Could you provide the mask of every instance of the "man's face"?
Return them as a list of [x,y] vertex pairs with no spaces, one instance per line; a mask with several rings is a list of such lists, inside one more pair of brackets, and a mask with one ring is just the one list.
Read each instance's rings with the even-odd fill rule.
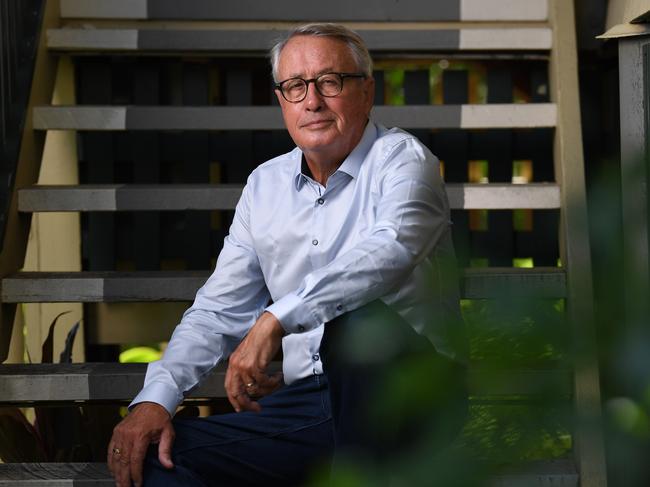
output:
[[[348,78],[344,80],[342,93],[335,97],[323,97],[316,89],[314,83],[310,83],[305,99],[297,103],[287,102],[279,91],[276,91],[282,110],[285,124],[293,140],[301,149],[309,161],[324,161],[330,164],[340,162],[349,154],[359,141],[363,133],[373,101],[374,93],[374,79]],[[289,78],[296,77],[311,79],[328,72],[345,73],[357,73],[358,68],[349,48],[344,42],[333,38],[300,35],[290,39],[281,52],[278,65],[278,81],[283,81]]]

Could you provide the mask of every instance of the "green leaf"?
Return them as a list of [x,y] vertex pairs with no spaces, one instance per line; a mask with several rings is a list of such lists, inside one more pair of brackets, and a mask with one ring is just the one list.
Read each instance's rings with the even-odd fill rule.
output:
[[80,322],[77,322],[70,330],[67,335],[64,348],[60,355],[59,363],[72,363],[72,349],[75,337],[77,333],[80,326]]
[[48,335],[46,339],[43,344],[42,351],[42,363],[53,363],[53,346],[54,330],[58,319],[62,316],[71,312],[72,311],[64,311],[56,316],[50,325]]

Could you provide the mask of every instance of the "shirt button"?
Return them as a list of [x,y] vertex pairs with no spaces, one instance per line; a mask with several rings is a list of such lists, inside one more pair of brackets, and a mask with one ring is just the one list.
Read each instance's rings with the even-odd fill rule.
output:
[[314,246],[318,245],[318,241],[319,240],[315,239],[313,241],[312,239],[312,243]]
[[303,332],[305,331],[305,327],[304,326],[299,324],[297,327],[297,328],[299,332]]
[[317,201],[319,205],[323,205],[324,204],[324,200],[323,198],[319,198]]
[[341,311],[343,310],[343,306],[340,304],[336,306],[337,311]]
[[317,361],[319,361],[320,357],[318,354],[315,354],[312,356],[312,360],[316,362]]

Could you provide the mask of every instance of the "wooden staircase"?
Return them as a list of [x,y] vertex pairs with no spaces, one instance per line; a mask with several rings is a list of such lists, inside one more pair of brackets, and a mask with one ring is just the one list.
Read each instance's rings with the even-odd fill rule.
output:
[[[74,186],[38,186],[34,168],[17,183],[9,221],[21,221],[35,212],[86,212],[87,243],[114,238],[116,212],[134,212],[133,237],[158,248],[165,235],[160,211],[185,214],[200,227],[189,237],[210,240],[209,218],[195,216],[207,211],[234,209],[255,154],[274,155],[275,148],[288,146],[280,111],[269,92],[260,103],[252,92],[259,84],[246,66],[259,66],[273,40],[293,22],[321,20],[348,22],[366,41],[377,63],[377,98],[372,117],[386,126],[399,126],[415,133],[443,159],[454,223],[454,235],[464,269],[460,280],[463,300],[537,298],[565,299],[568,329],[576,346],[573,370],[484,370],[479,366],[471,371],[472,397],[499,401],[532,395],[540,384],[551,384],[558,395],[573,401],[579,420],[573,432],[573,458],[533,462],[523,471],[494,476],[492,486],[565,486],[604,487],[606,483],[603,443],[597,423],[600,407],[597,363],[595,358],[590,262],[582,155],[573,4],[564,0],[393,0],[317,3],[288,0],[281,5],[255,1],[219,2],[204,0],[60,0],[47,2],[45,41],[49,63],[63,56],[77,60],[80,80],[85,64],[140,59],[148,62],[173,57],[192,63],[211,58],[218,65],[220,82],[225,85],[216,105],[184,88],[183,103],[157,104],[145,95],[121,102],[96,91],[76,106],[33,106],[30,129],[41,133],[58,130],[76,131],[84,148],[85,182]],[[115,254],[94,259],[90,248],[83,272],[16,272],[23,262],[3,265],[0,294],[3,310],[0,336],[9,336],[15,303],[50,302],[88,303],[190,301],[209,273],[208,266],[187,265],[188,270],[139,269],[137,252],[135,270],[117,271]],[[0,364],[0,404],[14,404],[129,401],[141,388],[145,367],[140,364],[87,363],[79,364]],[[203,151],[187,145],[187,166],[201,159],[199,171],[207,175],[211,153],[230,149],[220,183],[196,176],[197,169],[187,168],[185,182],[169,182],[159,175],[146,176],[146,161],[127,183],[116,181],[110,136],[142,134],[143,151],[158,143],[149,137],[162,133],[214,145]],[[487,73],[487,103],[469,103],[466,78],[456,72],[444,73],[442,103],[432,103],[427,68],[407,70],[404,82],[404,106],[383,105],[389,83],[382,66],[398,58],[420,67],[423,59],[484,60],[499,66],[495,74]],[[103,464],[0,464],[0,485],[113,485]],[[537,157],[533,181],[513,185],[509,138],[521,133],[519,153],[548,141],[548,151]],[[470,210],[534,210],[532,223],[551,232],[513,236],[511,211],[490,211],[490,230],[474,232],[468,217]],[[489,184],[468,181],[468,165],[471,143],[507,163],[500,169],[490,164]],[[508,65],[531,61],[531,98],[515,103]],[[540,266],[525,269],[511,266],[518,247],[541,247]],[[196,398],[224,396],[222,367],[191,395]],[[24,254],[27,236],[25,227],[8,233],[15,257]],[[472,249],[486,249],[491,267],[469,267]],[[99,72],[111,76],[106,66]],[[8,342],[0,350],[6,356]]]

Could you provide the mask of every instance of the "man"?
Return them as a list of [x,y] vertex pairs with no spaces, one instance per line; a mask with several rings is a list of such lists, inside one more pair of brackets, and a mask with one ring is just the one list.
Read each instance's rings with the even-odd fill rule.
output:
[[[303,481],[315,465],[328,463],[335,449],[364,450],[375,441],[359,420],[365,416],[366,384],[380,387],[373,371],[406,350],[421,349],[423,341],[442,363],[464,360],[456,283],[442,275],[441,261],[453,255],[450,237],[449,209],[436,158],[412,136],[398,129],[388,130],[369,120],[374,97],[373,67],[367,50],[357,33],[335,24],[312,24],[296,28],[270,52],[276,91],[286,126],[297,148],[261,165],[250,175],[214,271],[175,331],[161,361],[149,365],[144,388],[131,405],[130,414],[116,427],[108,449],[108,463],[118,485],[143,484],[150,485],[294,485]],[[228,398],[236,413],[191,420],[170,420],[185,394],[220,361],[230,356],[225,382]],[[397,330],[368,353],[345,334],[347,329],[371,341],[378,333],[372,326],[384,320]],[[267,366],[283,345],[283,375],[270,373]]]

